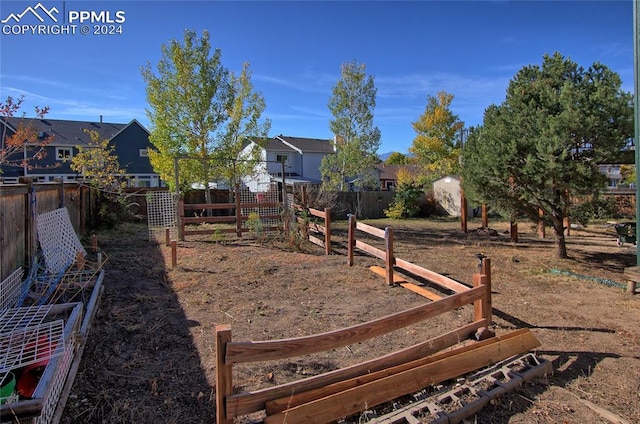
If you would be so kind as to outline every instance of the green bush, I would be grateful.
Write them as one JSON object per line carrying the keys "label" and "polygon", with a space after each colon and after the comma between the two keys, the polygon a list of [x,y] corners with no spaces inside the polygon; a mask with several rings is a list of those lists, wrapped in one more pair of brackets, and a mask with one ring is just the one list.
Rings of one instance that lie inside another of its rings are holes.
{"label": "green bush", "polygon": [[397,188],[395,198],[388,208],[383,211],[388,218],[395,219],[409,218],[417,216],[420,211],[420,199],[424,196],[424,192],[421,186],[414,182],[400,184]]}
{"label": "green bush", "polygon": [[570,212],[570,218],[584,226],[588,225],[593,219],[619,218],[620,215],[616,209],[615,199],[611,197],[609,198],[601,198],[572,205]]}

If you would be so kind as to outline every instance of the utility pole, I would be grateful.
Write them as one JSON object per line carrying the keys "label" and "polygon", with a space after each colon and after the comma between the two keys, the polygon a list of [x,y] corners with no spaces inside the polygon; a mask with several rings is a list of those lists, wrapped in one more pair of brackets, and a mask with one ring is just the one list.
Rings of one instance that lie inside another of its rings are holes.
{"label": "utility pole", "polygon": [[[637,226],[640,221],[640,180],[639,176],[640,152],[640,147],[639,143],[640,137],[640,103],[639,99],[640,93],[640,83],[639,68],[640,64],[639,60],[640,36],[640,9],[639,0],[634,0],[633,5],[634,45],[634,134],[636,181],[635,185],[636,189],[635,201],[636,207],[636,234],[637,232]],[[640,243],[636,243],[636,265],[640,267]]]}

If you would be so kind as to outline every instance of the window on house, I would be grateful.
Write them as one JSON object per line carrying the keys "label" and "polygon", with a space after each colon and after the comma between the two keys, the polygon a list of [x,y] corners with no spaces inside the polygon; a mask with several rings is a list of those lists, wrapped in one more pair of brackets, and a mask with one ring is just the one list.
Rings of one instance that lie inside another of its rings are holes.
{"label": "window on house", "polygon": [[69,147],[57,147],[56,150],[56,159],[60,161],[66,161],[70,160],[73,156],[73,149]]}
{"label": "window on house", "polygon": [[151,187],[151,177],[138,177],[136,180],[135,186],[140,187]]}
{"label": "window on house", "polygon": [[148,157],[148,149],[139,149],[139,156],[142,157]]}
{"label": "window on house", "polygon": [[280,163],[285,162],[287,162],[288,156],[286,155],[277,154],[276,157],[276,161]]}

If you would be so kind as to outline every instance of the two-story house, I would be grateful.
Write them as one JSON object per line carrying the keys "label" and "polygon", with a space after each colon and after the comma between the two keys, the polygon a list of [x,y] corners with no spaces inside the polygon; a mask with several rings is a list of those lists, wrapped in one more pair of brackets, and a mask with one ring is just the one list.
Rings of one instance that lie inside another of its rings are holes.
{"label": "two-story house", "polygon": [[[291,185],[303,183],[321,183],[322,177],[320,170],[320,165],[324,157],[334,152],[331,140],[279,135],[268,139],[251,139],[245,149],[249,150],[258,145],[261,150],[261,162],[252,177],[246,177],[243,181],[251,191],[262,191],[261,187],[273,181],[280,182],[284,181],[286,185]],[[284,165],[284,177],[283,174],[283,163]]]}
{"label": "two-story house", "polygon": [[71,159],[78,151],[78,146],[86,146],[91,140],[86,130],[96,131],[101,140],[107,139],[114,150],[120,165],[126,172],[130,186],[141,187],[157,187],[161,185],[159,175],[154,172],[148,157],[148,150],[153,148],[149,140],[149,131],[135,119],[126,124],[103,122],[102,117],[97,122],[13,117],[0,117],[0,133],[10,137],[21,125],[30,126],[36,131],[39,139],[50,140],[45,149],[45,156],[26,167],[2,166],[1,177],[6,181],[16,180],[20,176],[30,177],[37,181],[44,182],[60,178],[64,181],[75,181],[83,177],[71,169],[70,164]]}

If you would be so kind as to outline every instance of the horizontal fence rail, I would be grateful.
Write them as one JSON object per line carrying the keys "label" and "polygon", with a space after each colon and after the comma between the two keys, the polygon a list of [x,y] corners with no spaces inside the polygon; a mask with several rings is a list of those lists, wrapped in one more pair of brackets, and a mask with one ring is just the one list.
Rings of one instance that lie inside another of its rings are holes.
{"label": "horizontal fence rail", "polygon": [[[422,305],[381,318],[349,327],[320,334],[288,339],[265,341],[237,342],[232,341],[231,327],[227,325],[216,326],[216,377],[217,423],[231,424],[234,418],[267,409],[267,403],[289,396],[293,393],[298,394],[314,390],[352,378],[364,376],[373,372],[400,366],[454,345],[468,338],[480,329],[489,327],[491,319],[491,285],[486,275],[477,273],[474,277],[474,287],[430,303]],[[251,392],[233,394],[233,368],[234,364],[277,360],[326,351],[372,339],[460,308],[466,305],[474,305],[474,317],[472,322],[442,335],[407,348],[370,361],[301,380]]]}

